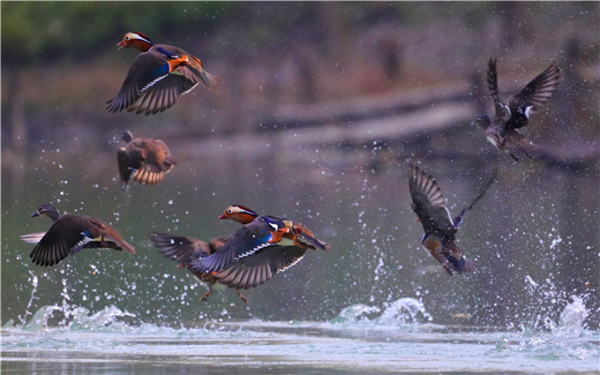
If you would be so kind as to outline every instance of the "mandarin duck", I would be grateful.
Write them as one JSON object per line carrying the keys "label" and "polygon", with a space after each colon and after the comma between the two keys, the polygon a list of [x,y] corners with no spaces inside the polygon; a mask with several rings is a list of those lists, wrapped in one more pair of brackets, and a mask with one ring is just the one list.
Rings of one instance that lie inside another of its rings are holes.
{"label": "mandarin duck", "polygon": [[409,188],[412,200],[412,209],[417,215],[425,232],[421,239],[421,243],[435,259],[439,261],[447,273],[452,276],[454,272],[460,273],[476,271],[476,264],[464,256],[462,251],[455,243],[455,235],[466,214],[485,193],[496,177],[496,170],[480,193],[469,206],[462,210],[458,216],[452,219],[441,190],[434,178],[423,171],[417,166],[409,164]]}
{"label": "mandarin duck", "polygon": [[[281,272],[293,266],[304,257],[306,249],[318,249],[326,251],[331,248],[328,244],[316,239],[310,230],[300,224],[295,223],[290,220],[269,216],[257,216],[254,220],[245,224],[233,234],[223,246],[210,256],[192,261],[192,271],[213,272],[219,282],[228,286],[240,289],[247,289],[261,285],[270,280],[276,273]],[[242,206],[230,206],[226,211],[226,215],[229,209],[233,209],[230,215],[237,209],[251,212],[255,212]],[[248,218],[237,220],[232,216],[223,218],[227,218],[244,223]],[[243,218],[242,214],[236,218]]]}
{"label": "mandarin duck", "polygon": [[[277,220],[281,220],[289,228],[289,232],[284,234],[284,238],[288,239],[295,243],[296,246],[310,248],[314,250],[318,248],[327,251],[330,249],[329,244],[316,240],[316,236],[304,225],[298,222],[275,216],[267,215],[267,217]],[[233,205],[228,207],[225,211],[218,219],[227,219],[239,222],[243,225],[250,223],[259,216],[256,212],[242,205]]]}
{"label": "mandarin duck", "polygon": [[[186,268],[190,270],[196,279],[207,284],[209,289],[202,297],[202,301],[207,301],[208,297],[213,293],[212,286],[218,282],[213,273],[207,272],[195,272],[191,270],[192,260],[204,258],[212,254],[220,248],[228,240],[230,236],[216,238],[207,243],[196,238],[152,232],[150,235],[154,244],[162,255],[178,262],[178,268]],[[237,290],[238,296],[247,304],[247,299],[238,288]]]}
{"label": "mandarin duck", "polygon": [[119,251],[124,251],[131,254],[136,254],[135,249],[122,238],[118,231],[108,224],[94,217],[66,213],[61,216],[56,208],[49,204],[43,204],[30,217],[46,216],[54,222],[50,229],[46,232],[35,233],[20,236],[22,240],[29,243],[37,243],[30,256],[34,264],[42,266],[52,266],[58,263],[71,254],[75,254],[84,249],[113,249]]}
{"label": "mandarin duck", "polygon": [[147,115],[161,112],[173,106],[182,95],[188,93],[200,83],[211,90],[219,87],[221,80],[205,71],[201,62],[198,58],[177,47],[162,44],[156,45],[145,35],[140,32],[128,32],[117,45],[118,49],[132,47],[141,51],[129,70],[121,88],[116,96],[108,102],[107,110],[111,113],[115,113],[124,109],[139,114],[143,112]]}
{"label": "mandarin duck", "polygon": [[523,157],[530,158],[540,156],[542,151],[539,146],[529,141],[526,137],[519,133],[517,129],[524,127],[529,123],[530,115],[540,110],[547,101],[551,99],[559,84],[560,72],[558,65],[554,62],[544,71],[531,81],[518,93],[510,99],[508,106],[499,99],[497,82],[496,59],[490,59],[488,64],[487,79],[488,88],[495,105],[495,115],[493,120],[487,115],[478,115],[473,123],[479,125],[485,129],[486,139],[497,148],[502,151],[509,153],[513,160],[518,161]]}
{"label": "mandarin duck", "polygon": [[173,166],[177,164],[177,159],[171,155],[170,150],[164,142],[158,139],[140,138],[133,139],[133,134],[129,131],[124,131],[120,139],[128,144],[118,151],[118,160],[119,172],[123,190],[127,188],[130,179],[146,185],[154,185],[159,183],[163,180],[166,173],[170,172]]}

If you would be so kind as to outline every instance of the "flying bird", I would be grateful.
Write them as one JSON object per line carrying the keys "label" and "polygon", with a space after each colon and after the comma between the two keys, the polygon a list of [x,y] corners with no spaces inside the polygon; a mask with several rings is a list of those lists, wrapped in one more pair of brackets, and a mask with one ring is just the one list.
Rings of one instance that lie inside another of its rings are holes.
{"label": "flying bird", "polygon": [[94,217],[66,213],[61,216],[56,208],[48,203],[39,207],[31,217],[45,216],[51,219],[54,223],[47,232],[34,233],[21,236],[22,240],[29,243],[37,243],[30,255],[33,263],[42,266],[52,266],[57,264],[69,255],[77,253],[84,249],[113,249],[119,251],[124,251],[131,254],[136,254],[135,250],[132,246],[122,239],[121,235],[110,225]]}
{"label": "flying bird", "polygon": [[253,211],[243,206],[235,205],[227,208],[221,219],[227,218],[244,224],[227,241],[223,246],[211,256],[193,261],[193,271],[212,272],[219,282],[229,286],[241,289],[247,289],[261,285],[271,279],[274,275],[287,269],[298,263],[304,257],[306,249],[329,251],[330,245],[317,239],[311,231],[303,225],[285,218],[281,218],[273,216],[260,216]]}
{"label": "flying bird", "polygon": [[126,131],[122,133],[121,140],[128,144],[117,152],[119,172],[123,190],[126,189],[131,178],[139,183],[149,185],[154,185],[159,183],[163,180],[166,173],[170,172],[173,166],[177,164],[177,159],[171,155],[170,151],[166,144],[162,141],[157,139],[139,138],[134,139],[131,131]]}
{"label": "flying bird", "polygon": [[[191,270],[193,261],[199,259],[204,258],[212,254],[220,248],[231,237],[228,236],[216,238],[211,240],[207,243],[201,240],[195,238],[168,234],[154,232],[149,235],[161,254],[169,258],[178,262],[178,268],[186,268],[193,274],[196,279],[207,284],[209,289],[203,296],[201,300],[206,301],[209,296],[213,293],[212,286],[219,281],[215,277],[215,273],[194,271]],[[238,288],[237,290],[238,296],[247,304],[247,299]]]}
{"label": "flying bird", "polygon": [[120,90],[116,96],[107,102],[107,111],[114,114],[125,109],[136,114],[145,113],[145,115],[154,114],[164,111],[174,105],[182,95],[188,93],[200,83],[211,90],[220,87],[221,80],[205,71],[201,62],[198,58],[177,47],[161,44],[156,45],[144,34],[140,32],[128,32],[117,45],[120,49],[128,47],[132,47],[141,51],[130,68]]}
{"label": "flying bird", "polygon": [[460,273],[476,271],[476,264],[464,256],[462,251],[455,243],[455,235],[466,214],[485,193],[496,177],[496,170],[480,193],[469,206],[462,210],[460,214],[453,219],[446,206],[446,202],[441,190],[434,178],[416,166],[409,164],[409,188],[412,200],[412,208],[422,225],[425,232],[420,242],[434,258],[440,262],[447,273],[451,276],[456,272]]}
{"label": "flying bird", "polygon": [[492,120],[489,115],[478,115],[473,123],[479,125],[485,129],[485,136],[488,141],[501,151],[508,152],[513,159],[517,161],[524,157],[530,158],[540,156],[542,151],[539,146],[533,143],[516,130],[525,126],[529,123],[530,116],[540,110],[546,102],[551,99],[559,84],[560,72],[558,65],[554,62],[544,71],[525,86],[520,92],[510,99],[507,105],[500,100],[498,93],[496,59],[490,59],[488,64],[487,79],[488,87],[495,106],[495,115]]}

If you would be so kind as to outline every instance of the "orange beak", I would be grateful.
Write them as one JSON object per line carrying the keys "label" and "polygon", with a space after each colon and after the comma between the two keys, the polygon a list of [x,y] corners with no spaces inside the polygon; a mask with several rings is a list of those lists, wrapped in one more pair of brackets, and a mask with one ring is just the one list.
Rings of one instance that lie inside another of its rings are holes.
{"label": "orange beak", "polygon": [[117,44],[118,50],[123,49],[121,48],[125,48],[125,43],[122,41]]}
{"label": "orange beak", "polygon": [[227,217],[225,213],[221,215],[217,218],[220,219],[227,219]]}

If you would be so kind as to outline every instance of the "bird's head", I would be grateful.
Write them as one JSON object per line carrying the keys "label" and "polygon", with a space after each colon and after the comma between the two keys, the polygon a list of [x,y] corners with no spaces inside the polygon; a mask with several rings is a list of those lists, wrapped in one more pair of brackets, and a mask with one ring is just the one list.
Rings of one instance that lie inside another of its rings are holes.
{"label": "bird's head", "polygon": [[153,42],[144,34],[140,32],[127,32],[120,43],[117,44],[118,49],[129,47],[133,47],[143,52],[147,51],[153,46]]}
{"label": "bird's head", "polygon": [[227,219],[235,221],[245,225],[253,221],[256,217],[260,216],[256,212],[244,206],[240,205],[230,205],[225,211],[218,219]]}

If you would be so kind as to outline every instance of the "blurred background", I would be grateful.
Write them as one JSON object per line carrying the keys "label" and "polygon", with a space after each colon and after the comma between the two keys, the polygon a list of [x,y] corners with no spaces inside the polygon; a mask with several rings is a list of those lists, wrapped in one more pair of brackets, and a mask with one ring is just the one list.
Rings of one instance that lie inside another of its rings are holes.
{"label": "blurred background", "polygon": [[[599,143],[599,4],[590,2],[398,3],[110,2],[2,2],[2,276],[2,323],[23,324],[41,306],[85,307],[93,312],[114,304],[145,322],[169,326],[196,326],[208,320],[330,320],[346,307],[358,303],[382,308],[403,297],[420,298],[436,323],[548,329],[574,295],[584,299],[588,312],[586,327],[597,330],[600,324]],[[199,300],[207,290],[153,247],[148,234],[152,230],[208,239],[236,231],[237,223],[216,220],[229,204],[245,204],[260,213],[285,216],[308,225],[319,238],[332,244],[332,252],[309,252],[300,263],[260,287],[244,292],[250,303],[241,303],[234,290],[219,287],[206,303]],[[217,92],[198,87],[161,115],[107,114],[105,102],[115,96],[139,51],[115,47],[127,31],[142,31],[156,43],[176,45],[201,59],[207,71],[223,79]],[[555,96],[522,133],[553,151],[553,157],[516,163],[487,143],[481,129],[470,124],[476,114],[493,110],[484,81],[489,57],[498,57],[500,96],[506,100],[556,60],[561,68],[561,81]],[[454,215],[472,201],[496,164],[499,169],[498,180],[467,216],[458,234],[459,247],[480,266],[476,273],[450,277],[420,245],[422,229],[410,207],[407,178],[409,160],[436,177]],[[112,251],[82,252],[49,269],[33,265],[28,258],[33,245],[19,241],[21,234],[48,230],[52,222],[28,217],[43,203],[53,203],[60,211],[94,216],[112,224],[137,250],[136,256]],[[129,129],[135,136],[163,139],[180,162],[158,187],[133,184],[126,192],[120,189],[116,158],[119,135]]]}

